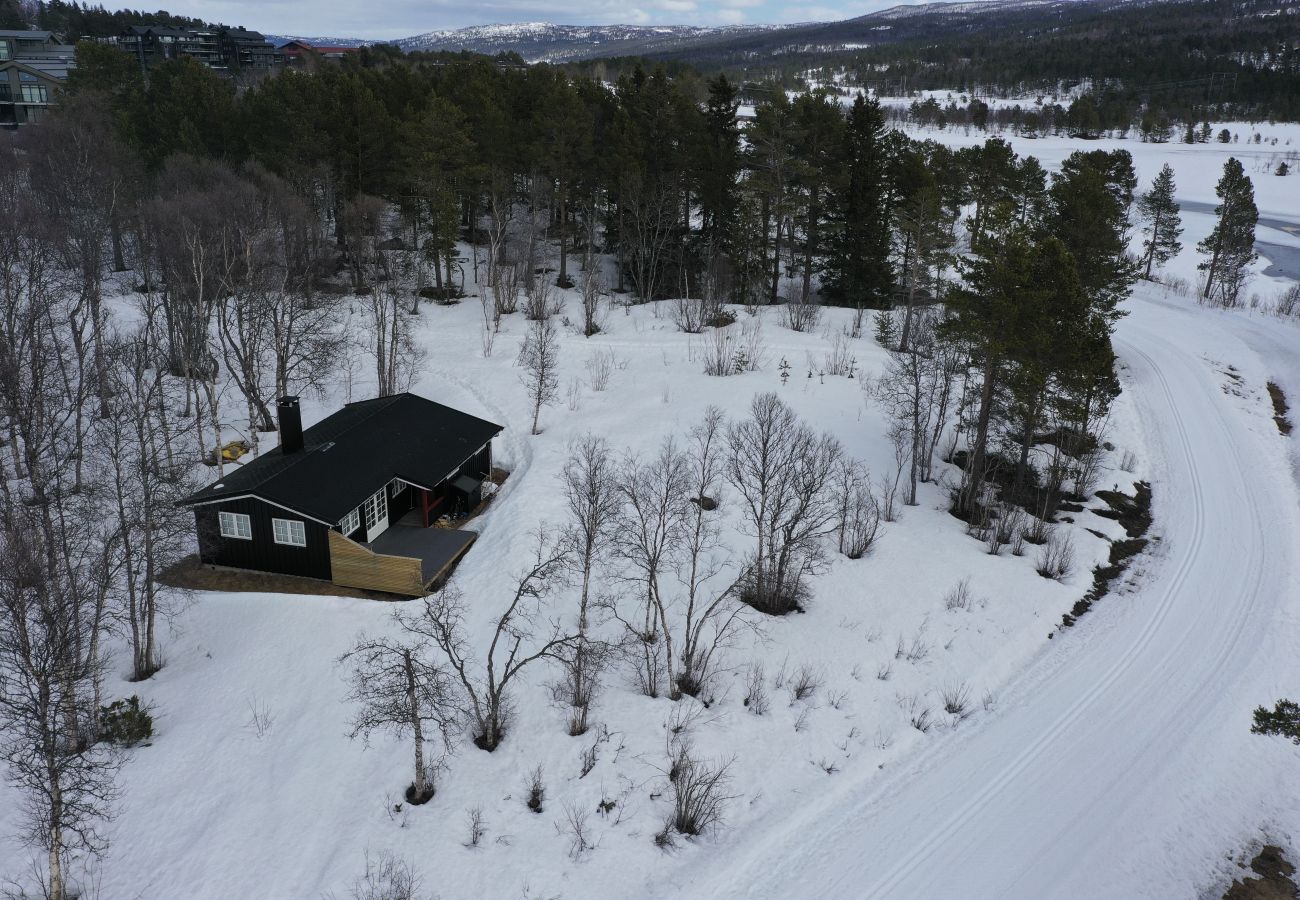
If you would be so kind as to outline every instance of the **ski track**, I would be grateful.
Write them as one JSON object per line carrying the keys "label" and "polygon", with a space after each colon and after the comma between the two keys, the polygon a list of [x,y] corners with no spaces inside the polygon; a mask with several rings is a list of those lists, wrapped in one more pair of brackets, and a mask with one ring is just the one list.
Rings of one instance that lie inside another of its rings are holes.
{"label": "ski track", "polygon": [[[1099,897],[1171,897],[1168,878],[1192,894],[1216,877],[1212,857],[1179,872],[1156,860],[1164,885],[1134,886],[1142,848],[1168,846],[1181,822],[1211,812],[1226,788],[1207,775],[1205,784],[1180,784],[1188,754],[1206,753],[1208,773],[1232,772],[1251,702],[1272,702],[1253,681],[1275,681],[1258,649],[1276,640],[1278,615],[1295,620],[1294,528],[1296,501],[1285,444],[1271,434],[1261,443],[1237,398],[1224,393],[1197,346],[1176,330],[1187,326],[1193,336],[1224,327],[1240,342],[1218,353],[1267,350],[1294,376],[1296,347],[1254,322],[1147,301],[1136,310],[1142,323],[1122,323],[1116,343],[1141,410],[1149,448],[1158,462],[1153,535],[1165,537],[1140,559],[1159,560],[1149,584],[1132,596],[1107,596],[1077,628],[1064,631],[1011,688],[1008,709],[928,748],[890,777],[862,771],[833,793],[731,845],[732,854],[705,879],[689,865],[660,895],[761,898]],[[1263,827],[1269,810],[1259,809],[1256,826]]]}

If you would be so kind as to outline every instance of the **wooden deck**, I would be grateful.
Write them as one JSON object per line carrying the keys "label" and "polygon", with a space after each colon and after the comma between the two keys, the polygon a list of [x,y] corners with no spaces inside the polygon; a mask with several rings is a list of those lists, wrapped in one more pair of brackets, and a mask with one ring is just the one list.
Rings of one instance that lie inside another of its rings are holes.
{"label": "wooden deck", "polygon": [[367,547],[333,531],[329,533],[332,579],[335,584],[408,596],[423,596],[443,583],[459,560],[479,536],[474,531],[394,524]]}

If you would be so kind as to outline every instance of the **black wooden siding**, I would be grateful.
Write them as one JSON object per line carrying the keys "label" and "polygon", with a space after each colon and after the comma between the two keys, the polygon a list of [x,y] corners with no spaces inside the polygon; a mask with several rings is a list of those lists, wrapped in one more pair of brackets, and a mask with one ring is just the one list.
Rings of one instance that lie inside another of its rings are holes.
{"label": "black wooden siding", "polygon": [[[331,580],[332,576],[328,540],[328,528],[310,519],[250,497],[230,500],[194,507],[201,560],[208,564]],[[303,521],[307,546],[301,547],[275,543],[272,522],[273,518]],[[218,513],[222,511],[249,515],[253,540],[221,537]]]}
{"label": "black wooden siding", "polygon": [[396,496],[390,496],[388,500],[389,520],[390,526],[395,524],[415,507],[416,492],[409,484],[404,484]]}

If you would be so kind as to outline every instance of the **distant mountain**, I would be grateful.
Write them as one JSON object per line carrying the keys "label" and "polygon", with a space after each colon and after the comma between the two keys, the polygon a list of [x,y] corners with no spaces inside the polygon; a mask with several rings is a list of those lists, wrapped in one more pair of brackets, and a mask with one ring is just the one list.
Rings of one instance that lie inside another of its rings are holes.
{"label": "distant mountain", "polygon": [[[387,41],[406,51],[467,51],[491,55],[511,51],[530,62],[562,62],[613,57],[681,58],[701,62],[740,62],[765,56],[795,56],[849,50],[919,38],[937,38],[1002,26],[1022,28],[1032,23],[1049,27],[1078,20],[1113,7],[1144,4],[1142,0],[969,0],[962,2],[937,2],[898,6],[848,20],[787,25],[750,25],[716,26],[563,25],[541,22],[484,25],[437,31]],[[330,46],[359,46],[375,42],[352,38],[275,36],[279,43],[294,39]]]}
{"label": "distant mountain", "polygon": [[[697,62],[740,62],[764,56],[800,55],[849,50],[919,38],[938,38],[1002,26],[1022,28],[1030,24],[1050,26],[1078,20],[1113,7],[1144,4],[1142,0],[969,0],[901,5],[848,20],[787,25],[688,26],[588,25],[561,25],[543,22],[486,25],[434,31],[388,41],[406,51],[467,51],[491,55],[513,51],[529,62],[563,62],[612,57],[682,58]],[[273,36],[279,44],[294,39],[330,46],[360,46],[375,42],[353,38]]]}
{"label": "distant mountain", "polygon": [[644,26],[622,25],[594,26],[557,25],[548,23],[522,23],[514,24],[475,26],[452,30],[435,31],[392,41],[406,51],[468,51],[486,54],[514,52],[531,62],[539,61],[556,62],[600,57],[646,55],[671,51],[704,41],[721,40],[777,30],[777,26]]}
{"label": "distant mountain", "polygon": [[265,34],[266,39],[276,46],[280,46],[291,41],[303,41],[318,47],[358,47],[380,42],[355,38],[292,35],[277,35]]}

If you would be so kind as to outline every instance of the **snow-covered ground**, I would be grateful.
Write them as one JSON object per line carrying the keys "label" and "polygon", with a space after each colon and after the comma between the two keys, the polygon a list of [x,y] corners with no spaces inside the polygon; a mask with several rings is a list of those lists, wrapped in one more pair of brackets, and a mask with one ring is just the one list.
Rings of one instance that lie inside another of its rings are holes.
{"label": "snow-covered ground", "polygon": [[[488,755],[461,738],[432,803],[395,816],[388,811],[410,779],[409,745],[377,736],[369,748],[348,739],[345,671],[335,662],[359,632],[389,629],[392,604],[355,600],[249,594],[202,594],[178,621],[163,672],[145,684],[113,683],[108,696],[138,692],[160,713],[154,745],[133,751],[122,777],[126,792],[103,875],[107,896],[311,897],[349,882],[362,866],[364,849],[390,849],[416,862],[443,898],[515,897],[531,884],[536,896],[603,897],[645,893],[679,861],[717,853],[709,839],[667,855],[651,842],[665,816],[666,723],[696,704],[647,699],[620,673],[612,674],[592,714],[597,727],[579,739],[565,734],[565,710],[553,703],[547,685],[557,674],[538,666],[515,698],[519,718],[500,749]],[[974,711],[1031,658],[1090,581],[1090,565],[1105,556],[1107,544],[1081,526],[1118,536],[1118,523],[1086,513],[1074,531],[1080,563],[1064,585],[1035,574],[1036,547],[1024,556],[992,556],[945,511],[945,495],[937,485],[924,485],[919,507],[905,508],[866,559],[836,558],[804,615],[762,622],[762,633],[744,634],[729,656],[713,708],[695,707],[691,738],[701,757],[735,759],[727,828],[741,832],[770,817],[786,817],[808,797],[834,790],[843,770],[889,768],[952,731],[939,694],[946,687],[966,684]],[[759,372],[723,378],[704,376],[699,337],[683,334],[651,305],[607,316],[608,334],[588,339],[566,329],[561,355],[564,388],[584,377],[586,359],[611,350],[618,361],[608,389],[596,394],[580,383],[576,410],[565,401],[542,413],[543,435],[528,436],[530,412],[514,361],[525,322],[509,317],[490,358],[481,356],[478,302],[424,310],[422,338],[438,350],[416,391],[507,425],[497,456],[512,476],[477,528],[483,534],[455,575],[467,595],[476,637],[499,610],[529,549],[529,531],[563,518],[559,473],[571,439],[591,430],[618,448],[648,453],[667,435],[681,436],[713,404],[739,418],[756,392],[777,391],[812,425],[832,432],[879,477],[892,470],[893,456],[879,408],[864,401],[863,379],[880,371],[886,354],[868,336],[851,342],[859,367],[855,378],[808,376],[850,321],[846,310],[829,310],[818,334],[798,334],[781,326],[776,308],[734,327],[761,325],[767,362]],[[569,801],[590,812],[598,848],[576,863],[568,859],[569,836],[556,828]],[[772,709],[759,717],[743,708],[745,668],[765,665]],[[809,701],[795,703],[777,679],[808,665],[822,683]],[[524,775],[539,764],[546,774],[547,806],[540,817],[525,809]],[[466,850],[466,809],[481,805],[490,830],[486,846]],[[967,576],[976,602],[970,610],[946,611],[943,596]],[[908,718],[926,707],[939,724],[927,735],[910,726]],[[270,711],[273,726],[259,739],[252,725],[253,707]],[[581,778],[581,757],[600,738],[597,766]],[[567,590],[556,599],[555,613],[572,617],[576,594]],[[914,662],[894,658],[900,641],[926,655]],[[607,817],[593,814],[602,799],[621,804]],[[794,376],[783,387],[777,366],[788,359]],[[305,415],[308,423],[326,412],[319,401]],[[1103,479],[1128,484],[1134,476],[1118,472]]]}
{"label": "snow-covered ground", "polygon": [[[1295,750],[1247,733],[1250,708],[1300,690],[1287,666],[1297,642],[1295,447],[1276,434],[1261,389],[1269,377],[1300,399],[1297,326],[1266,317],[1201,310],[1190,297],[1145,284],[1130,303],[1118,339],[1125,389],[1113,413],[1103,486],[1153,479],[1160,550],[1135,566],[1140,588],[1103,601],[1077,628],[1049,642],[1046,636],[1089,584],[1091,563],[1102,558],[1118,524],[1086,511],[1070,526],[1080,559],[1064,585],[1036,575],[1035,554],[990,556],[946,511],[942,489],[929,484],[864,560],[837,559],[816,582],[807,613],[769,622],[733,647],[712,708],[646,698],[616,671],[593,709],[593,731],[573,739],[547,685],[555,673],[534,667],[516,696],[517,719],[501,748],[488,755],[460,738],[428,806],[392,811],[411,774],[408,745],[376,735],[367,746],[348,739],[345,673],[336,662],[358,633],[388,630],[393,605],[329,597],[202,593],[175,622],[162,672],[143,685],[114,680],[107,696],[141,695],[158,714],[153,745],[130,751],[110,852],[96,876],[102,897],[305,898],[347,893],[369,850],[407,857],[440,898],[795,897],[884,896],[1185,897],[1228,878],[1227,855],[1261,836],[1300,849]],[[571,439],[594,431],[619,450],[650,453],[666,435],[681,436],[713,404],[739,419],[755,393],[775,390],[814,426],[831,432],[879,477],[894,466],[881,412],[861,388],[886,360],[869,333],[851,342],[857,377],[809,376],[850,322],[847,311],[829,309],[813,334],[792,333],[773,309],[732,327],[760,328],[765,363],[759,371],[720,379],[703,375],[702,338],[677,331],[664,305],[608,312],[605,332],[590,339],[563,329],[561,402],[542,412],[543,434],[534,437],[515,357],[526,323],[512,315],[485,358],[476,298],[452,307],[424,306],[419,333],[432,355],[415,391],[506,425],[497,458],[513,475],[477,527],[483,535],[458,570],[477,647],[528,549],[528,532],[564,517],[558,478]],[[651,841],[666,816],[666,735],[684,724],[699,756],[734,760],[725,828],[666,853]],[[1012,140],[1052,169],[1071,149],[1121,146],[1133,152],[1143,186],[1169,160],[1183,199],[1210,203],[1224,156],[1277,153],[1278,147],[1060,140]],[[1300,178],[1263,175],[1249,156],[1261,212],[1287,218],[1300,208]],[[14,794],[0,786],[0,876],[17,877],[29,855],[14,838]],[[1208,213],[1185,214],[1185,249],[1168,274],[1195,279],[1195,242],[1211,227]],[[757,717],[741,706],[746,667],[764,665],[773,708]],[[588,811],[595,848],[573,859],[565,804]],[[822,681],[812,698],[793,703],[777,677],[809,665]],[[974,713],[955,725],[942,711],[942,690],[966,684]],[[586,363],[602,351],[618,360],[606,391],[591,391]],[[548,792],[541,816],[525,808],[525,776],[540,764]],[[978,601],[971,610],[946,610],[942,597],[965,577]],[[489,830],[481,847],[466,848],[468,809],[481,806]],[[344,386],[305,405],[307,425],[343,402]],[[923,735],[908,719],[926,706],[939,724]],[[898,642],[925,647],[923,659],[895,659]],[[1300,139],[1295,126],[1258,126],[1282,140]],[[555,598],[556,614],[572,615],[573,591]],[[984,136],[939,132],[929,136],[973,144]],[[1268,296],[1282,281],[1258,277],[1252,288]],[[583,778],[581,757],[596,744],[597,764]],[[1117,469],[1124,450],[1137,454],[1135,473]],[[269,713],[270,728],[254,727],[254,709]],[[788,385],[778,377],[782,358],[793,368]],[[1239,388],[1222,371],[1230,364],[1242,374]]]}
{"label": "snow-covered ground", "polygon": [[889,778],[859,769],[835,790],[737,840],[720,878],[708,879],[710,864],[689,865],[672,885],[704,897],[878,897],[1155,898],[1221,896],[1224,883],[1241,873],[1229,851],[1274,841],[1295,852],[1300,823],[1296,749],[1284,741],[1250,735],[1250,710],[1300,688],[1293,662],[1300,633],[1298,462],[1295,442],[1278,434],[1263,386],[1272,378],[1291,393],[1300,387],[1300,334],[1294,326],[1192,308],[1156,289],[1140,288],[1117,335],[1125,386],[1137,409],[1154,476],[1159,548],[1150,559],[1142,590],[1106,601],[1075,629],[1056,639],[1019,677],[995,714],[944,743],[931,744]]}

